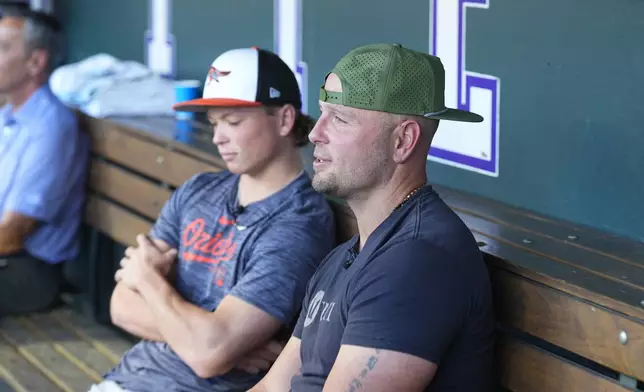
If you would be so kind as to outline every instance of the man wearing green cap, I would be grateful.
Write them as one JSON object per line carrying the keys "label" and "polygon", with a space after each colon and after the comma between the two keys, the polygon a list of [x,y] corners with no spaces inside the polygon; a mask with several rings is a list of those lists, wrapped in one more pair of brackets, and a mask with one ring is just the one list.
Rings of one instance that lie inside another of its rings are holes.
{"label": "man wearing green cap", "polygon": [[301,314],[292,337],[273,367],[253,391],[474,391],[486,391],[491,389],[493,374],[494,320],[491,289],[487,270],[475,240],[468,228],[427,183],[426,156],[440,120],[480,122],[483,118],[471,112],[447,108],[444,104],[444,68],[438,58],[397,45],[377,44],[354,49],[341,59],[326,79],[320,93],[321,116],[308,138],[316,144],[313,185],[316,190],[345,199],[356,215],[359,234],[333,250],[322,263],[309,283]]}

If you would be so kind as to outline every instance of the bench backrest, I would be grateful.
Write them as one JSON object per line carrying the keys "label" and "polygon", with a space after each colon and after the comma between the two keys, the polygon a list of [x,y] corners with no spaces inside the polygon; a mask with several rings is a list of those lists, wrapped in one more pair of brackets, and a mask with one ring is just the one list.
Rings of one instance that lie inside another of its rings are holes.
{"label": "bench backrest", "polygon": [[148,137],[135,129],[105,120],[94,119],[83,116],[84,128],[90,133],[92,140],[92,156],[89,183],[89,194],[87,202],[85,221],[120,243],[130,245],[135,243],[136,233],[147,233],[172,191],[193,175],[205,171],[221,171],[221,164],[217,159],[185,149],[181,150],[182,143],[168,143]]}

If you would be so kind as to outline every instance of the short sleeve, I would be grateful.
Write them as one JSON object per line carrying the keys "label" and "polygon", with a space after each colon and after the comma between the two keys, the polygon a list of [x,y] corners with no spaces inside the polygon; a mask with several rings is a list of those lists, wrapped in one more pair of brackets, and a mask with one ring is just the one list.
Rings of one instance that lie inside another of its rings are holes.
{"label": "short sleeve", "polygon": [[151,237],[165,242],[173,248],[178,248],[180,242],[181,206],[185,204],[189,197],[193,194],[196,187],[195,183],[199,181],[201,174],[197,174],[186,181],[173,192],[162,208],[157,219],[149,233]]}
{"label": "short sleeve", "polygon": [[254,247],[242,277],[232,289],[231,294],[259,308],[278,319],[285,325],[290,325],[299,312],[308,282],[320,263],[331,250],[334,244],[335,236],[333,229],[332,218],[292,216],[273,223],[260,236]]}
{"label": "short sleeve", "polygon": [[459,272],[458,261],[450,259],[449,255],[429,243],[420,240],[401,243],[393,246],[369,262],[348,288],[349,303],[347,323],[341,344],[379,348],[401,352],[423,358],[438,365],[449,345],[462,326],[468,306],[468,290],[464,276]]}
{"label": "short sleeve", "polygon": [[27,147],[21,157],[17,173],[5,209],[9,211],[13,211],[40,221],[51,223],[56,219],[69,196],[74,183],[69,180],[74,165],[85,164],[86,156],[80,156],[79,152],[89,154],[88,146],[84,142],[74,122],[70,121],[62,121],[59,129],[33,130],[22,130],[30,133]]}

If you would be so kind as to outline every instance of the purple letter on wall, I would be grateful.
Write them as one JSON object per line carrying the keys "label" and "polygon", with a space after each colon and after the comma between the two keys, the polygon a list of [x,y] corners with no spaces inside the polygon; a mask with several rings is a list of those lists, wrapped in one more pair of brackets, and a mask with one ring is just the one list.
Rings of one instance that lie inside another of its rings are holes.
{"label": "purple letter on wall", "polygon": [[500,79],[466,70],[466,10],[471,7],[488,9],[490,0],[430,0],[432,54],[441,58],[446,72],[446,81],[445,102],[447,106],[473,111],[483,116],[485,120],[481,123],[463,123],[446,121],[442,121],[427,159],[434,161],[496,177],[499,173],[499,107]]}

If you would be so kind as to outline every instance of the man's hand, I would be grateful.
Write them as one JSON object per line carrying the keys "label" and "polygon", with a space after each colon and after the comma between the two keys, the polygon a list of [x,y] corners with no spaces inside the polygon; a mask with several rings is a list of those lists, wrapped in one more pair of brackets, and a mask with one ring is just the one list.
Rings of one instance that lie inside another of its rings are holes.
{"label": "man's hand", "polygon": [[243,370],[254,375],[269,369],[279,356],[285,345],[275,340],[271,340],[265,345],[250,353],[235,366],[235,368]]}
{"label": "man's hand", "polygon": [[141,281],[152,274],[156,274],[167,275],[176,258],[177,250],[173,249],[163,252],[152,243],[152,241],[140,233],[137,237],[138,248],[127,247],[125,257],[120,261],[121,268],[115,273],[115,280],[122,283],[132,290],[136,290]]}
{"label": "man's hand", "polygon": [[[119,327],[140,338],[157,341],[164,341],[163,337],[160,333],[158,328],[157,321],[143,297],[135,290],[132,290],[124,283],[116,285],[110,301],[110,314],[112,322]],[[164,241],[159,239],[152,238],[151,241],[161,254],[167,254],[167,259],[152,260],[158,275],[169,272],[172,272],[165,277],[168,282],[173,279],[172,277],[176,263],[176,259],[172,260],[172,253],[168,254],[172,247]],[[131,247],[126,250],[126,255],[121,262],[121,266],[126,266],[130,260],[130,257],[134,255],[140,247]],[[125,273],[120,271],[116,279],[123,279],[120,275]]]}
{"label": "man's hand", "polygon": [[[140,250],[142,249],[141,244],[145,244],[149,248],[146,256],[150,258],[149,261],[153,266],[156,269],[164,276],[168,276],[169,273],[176,260],[177,250],[169,247],[165,242],[157,240],[151,240],[146,236],[140,233],[137,237],[137,243],[140,244],[136,247],[128,247],[124,253],[124,258],[130,258]],[[174,257],[170,252],[174,250]]]}
{"label": "man's hand", "polygon": [[37,229],[39,222],[33,218],[17,213],[9,211],[6,211],[0,219],[0,254],[9,254],[16,253],[23,249],[24,244],[31,233],[32,233]]}

